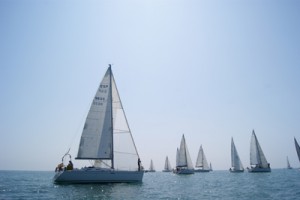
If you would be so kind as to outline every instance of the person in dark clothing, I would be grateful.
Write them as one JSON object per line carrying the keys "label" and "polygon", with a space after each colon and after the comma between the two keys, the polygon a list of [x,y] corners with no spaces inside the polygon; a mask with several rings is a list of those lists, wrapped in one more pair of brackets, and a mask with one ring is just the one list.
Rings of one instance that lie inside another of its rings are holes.
{"label": "person in dark clothing", "polygon": [[138,159],[138,171],[140,171],[141,167],[141,161],[139,157]]}

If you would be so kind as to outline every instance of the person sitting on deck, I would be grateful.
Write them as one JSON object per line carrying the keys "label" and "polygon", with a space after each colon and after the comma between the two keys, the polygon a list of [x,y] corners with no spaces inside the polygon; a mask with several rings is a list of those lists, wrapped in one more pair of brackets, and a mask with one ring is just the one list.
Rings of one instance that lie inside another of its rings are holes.
{"label": "person sitting on deck", "polygon": [[66,169],[69,170],[73,170],[73,163],[70,161],[69,160],[69,164],[68,164]]}
{"label": "person sitting on deck", "polygon": [[63,169],[63,163],[62,163],[58,164],[59,165],[55,168],[55,172],[60,171],[64,170]]}

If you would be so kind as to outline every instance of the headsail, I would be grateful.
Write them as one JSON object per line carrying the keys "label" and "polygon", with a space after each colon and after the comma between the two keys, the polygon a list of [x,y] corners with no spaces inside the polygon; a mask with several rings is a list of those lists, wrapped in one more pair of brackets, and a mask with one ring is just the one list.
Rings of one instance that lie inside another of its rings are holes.
{"label": "headsail", "polygon": [[251,140],[250,153],[250,164],[253,165],[258,165],[264,168],[268,168],[269,166],[269,165],[266,159],[258,141],[254,131],[253,129]]}
{"label": "headsail", "polygon": [[244,169],[240,159],[234,143],[233,139],[232,137],[231,144],[231,167],[232,165],[233,169],[238,170],[242,170]]}

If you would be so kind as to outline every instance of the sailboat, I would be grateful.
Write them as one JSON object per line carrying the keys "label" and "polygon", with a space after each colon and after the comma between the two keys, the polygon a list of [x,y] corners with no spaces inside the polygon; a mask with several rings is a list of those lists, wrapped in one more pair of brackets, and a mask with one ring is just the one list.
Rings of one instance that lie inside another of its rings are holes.
{"label": "sailboat", "polygon": [[230,172],[244,172],[244,169],[240,159],[234,143],[233,138],[231,140],[231,167],[233,168],[230,168]]}
{"label": "sailboat", "polygon": [[300,147],[295,137],[294,140],[294,141],[297,154],[299,160],[300,162]]}
{"label": "sailboat", "polygon": [[248,168],[248,171],[251,172],[271,172],[270,164],[267,161],[262,150],[255,134],[254,130],[253,130],[251,139],[250,154],[250,162],[251,168]]}
{"label": "sailboat", "polygon": [[213,171],[212,164],[210,162],[210,171]]}
{"label": "sailboat", "polygon": [[292,168],[289,161],[288,156],[287,157],[287,169],[292,169]]}
{"label": "sailboat", "polygon": [[[57,171],[54,177],[54,182],[59,183],[97,183],[130,182],[142,182],[144,172],[142,169],[140,158],[129,127],[117,88],[115,80],[111,68],[110,64],[99,86],[93,99],[83,127],[82,133],[78,150],[77,159],[82,160],[91,160],[95,162],[92,166],[79,169],[67,170],[57,170]],[[66,155],[70,155],[66,153],[62,160],[63,163]]]}
{"label": "sailboat", "polygon": [[154,167],[154,165],[152,160],[151,158],[149,170],[145,171],[148,172],[155,172],[156,171]]}
{"label": "sailboat", "polygon": [[180,148],[178,149],[177,147],[176,162],[176,168],[173,172],[177,174],[194,174],[194,170],[191,158],[190,157],[189,153],[185,139],[185,138],[183,134],[181,141]]}
{"label": "sailboat", "polygon": [[172,168],[170,162],[168,158],[168,156],[166,156],[165,164],[163,172],[171,172],[172,170]]}
{"label": "sailboat", "polygon": [[197,158],[195,168],[196,166],[195,172],[208,172],[210,171],[210,167],[209,166],[205,155],[203,150],[202,145],[201,145],[199,150]]}

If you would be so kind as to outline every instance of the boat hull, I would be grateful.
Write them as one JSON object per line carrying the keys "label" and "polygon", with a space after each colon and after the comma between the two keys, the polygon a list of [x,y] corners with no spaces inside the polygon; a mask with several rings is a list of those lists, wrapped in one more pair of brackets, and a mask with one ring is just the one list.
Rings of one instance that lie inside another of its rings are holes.
{"label": "boat hull", "polygon": [[210,172],[212,170],[208,169],[195,169],[194,172]]}
{"label": "boat hull", "polygon": [[172,172],[172,170],[162,170],[162,172]]}
{"label": "boat hull", "polygon": [[144,171],[124,171],[112,170],[93,168],[82,168],[84,169],[76,170],[67,170],[59,172],[58,171],[52,180],[56,183],[123,183],[138,182],[142,182]]}
{"label": "boat hull", "polygon": [[176,174],[182,175],[181,174],[183,175],[194,174],[194,169],[180,169],[176,170],[176,168],[173,172]]}
{"label": "boat hull", "polygon": [[243,173],[244,171],[244,169],[230,169],[229,171],[232,173]]}
{"label": "boat hull", "polygon": [[248,172],[253,173],[269,172],[271,172],[271,168],[264,168],[255,167],[251,168],[248,168]]}

